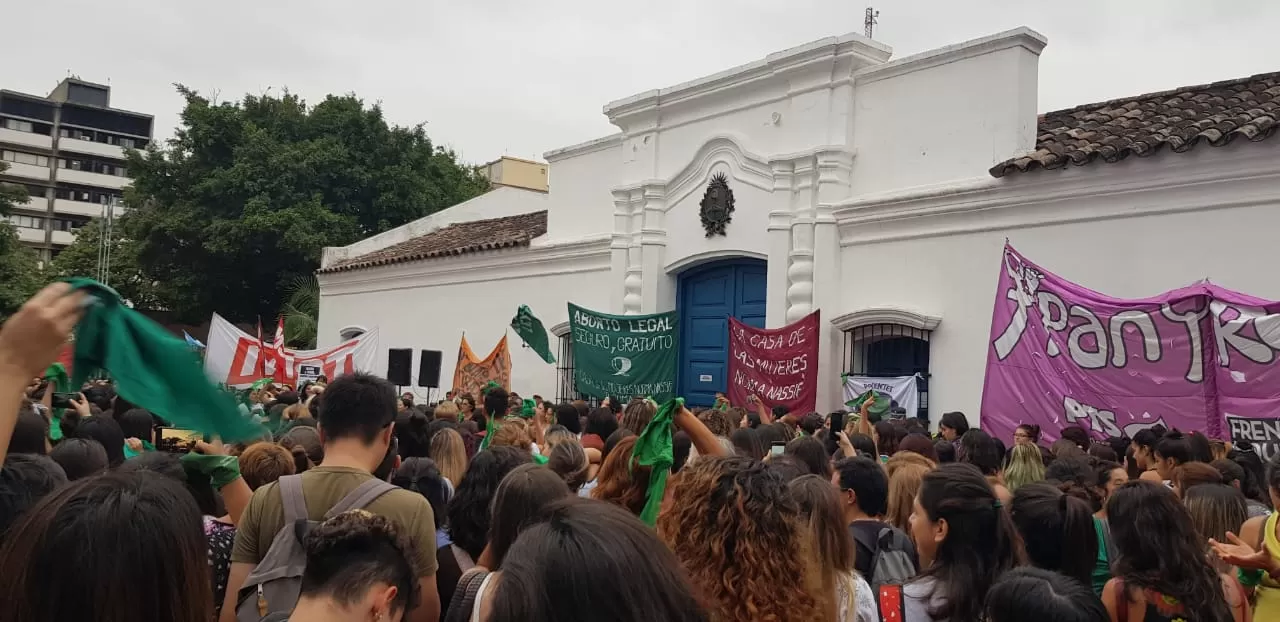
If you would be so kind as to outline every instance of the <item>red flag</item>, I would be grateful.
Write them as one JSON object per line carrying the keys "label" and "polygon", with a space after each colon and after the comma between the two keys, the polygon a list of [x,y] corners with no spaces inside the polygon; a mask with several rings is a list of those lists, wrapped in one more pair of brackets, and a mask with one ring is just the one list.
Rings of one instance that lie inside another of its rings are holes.
{"label": "red flag", "polygon": [[273,376],[276,381],[283,384],[292,384],[293,366],[292,356],[288,352],[285,345],[284,328],[284,320],[282,315],[278,319],[277,329],[273,340],[275,367]]}

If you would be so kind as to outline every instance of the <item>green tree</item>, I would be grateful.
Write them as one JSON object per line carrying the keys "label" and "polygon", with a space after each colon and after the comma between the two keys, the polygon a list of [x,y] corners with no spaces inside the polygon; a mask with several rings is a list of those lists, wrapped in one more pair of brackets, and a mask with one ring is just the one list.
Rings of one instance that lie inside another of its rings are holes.
{"label": "green tree", "polygon": [[[124,239],[120,228],[118,224],[112,228],[109,283],[124,299],[138,309],[154,309],[158,307],[153,280],[142,272],[137,263],[138,246]],[[66,247],[50,264],[47,272],[50,277],[88,277],[97,278],[102,234],[101,220],[95,219],[79,229],[72,244]]]}
{"label": "green tree", "polygon": [[187,321],[201,321],[215,310],[234,322],[273,317],[282,310],[289,284],[316,271],[322,247],[345,245],[458,203],[487,190],[488,183],[475,168],[461,164],[453,152],[433,145],[421,125],[407,128],[388,125],[379,106],[366,107],[355,95],[331,96],[313,107],[289,92],[279,96],[246,96],[241,102],[216,104],[180,84],[177,88],[186,101],[175,136],[164,150],[155,146],[129,153],[128,169],[134,183],[126,193],[127,205],[136,206],[118,220],[124,237],[137,245],[137,265],[155,280],[157,301]]}
{"label": "green tree", "polygon": [[[6,220],[0,220],[0,320],[6,318],[15,311],[40,288],[44,281],[36,253],[21,244],[14,227]],[[26,200],[28,196],[25,188],[16,185],[0,183],[0,216],[7,216],[17,204]],[[0,173],[4,172],[9,166],[0,160]]]}
{"label": "green tree", "polygon": [[281,313],[284,320],[285,343],[294,348],[311,349],[315,347],[318,333],[317,329],[319,310],[319,285],[314,275],[296,279],[287,289],[288,296]]}

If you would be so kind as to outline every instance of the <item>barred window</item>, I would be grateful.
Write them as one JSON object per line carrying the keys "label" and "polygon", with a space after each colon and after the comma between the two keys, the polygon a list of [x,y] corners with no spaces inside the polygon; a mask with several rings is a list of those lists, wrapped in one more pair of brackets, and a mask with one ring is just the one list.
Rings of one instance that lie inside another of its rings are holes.
{"label": "barred window", "polygon": [[557,380],[556,403],[565,403],[575,401],[580,399],[586,401],[593,408],[599,405],[598,399],[578,393],[575,388],[574,363],[571,332],[559,337],[559,353],[557,357]]}
{"label": "barred window", "polygon": [[931,331],[898,324],[881,323],[861,326],[843,331],[843,374],[876,377],[897,377],[918,374],[917,387],[919,392],[918,417],[928,421],[929,350]]}

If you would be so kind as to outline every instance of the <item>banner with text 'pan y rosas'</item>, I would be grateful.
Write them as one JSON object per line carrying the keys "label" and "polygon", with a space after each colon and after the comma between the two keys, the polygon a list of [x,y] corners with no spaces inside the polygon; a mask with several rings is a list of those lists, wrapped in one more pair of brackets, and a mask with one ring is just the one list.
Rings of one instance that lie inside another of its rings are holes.
{"label": "banner with text 'pan y rosas'", "polygon": [[579,393],[597,398],[616,397],[624,400],[633,397],[651,397],[660,404],[674,396],[678,354],[678,324],[675,312],[647,315],[617,316],[592,311],[570,303],[567,308],[570,320],[575,386]]}

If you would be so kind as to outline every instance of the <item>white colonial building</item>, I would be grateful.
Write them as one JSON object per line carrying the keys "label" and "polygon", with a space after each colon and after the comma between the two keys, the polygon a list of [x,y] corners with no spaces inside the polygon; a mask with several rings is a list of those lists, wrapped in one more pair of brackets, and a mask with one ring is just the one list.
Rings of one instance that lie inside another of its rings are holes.
{"label": "white colonial building", "polygon": [[[921,372],[927,395],[920,408],[935,419],[944,411],[962,410],[976,423],[1002,246],[1007,238],[1029,258],[1075,282],[1117,296],[1142,297],[1204,278],[1262,297],[1280,298],[1280,278],[1271,252],[1280,223],[1280,141],[1269,141],[1280,117],[1280,76],[1273,74],[1110,101],[1041,115],[1037,109],[1038,59],[1047,39],[1024,27],[897,60],[885,45],[854,34],[814,41],[711,76],[611,102],[603,110],[619,133],[549,152],[550,192],[506,187],[348,247],[326,249],[321,271],[320,345],[377,325],[385,348],[444,350],[446,387],[462,334],[482,357],[501,338],[518,305],[527,303],[561,341],[557,366],[544,363],[511,332],[515,391],[571,397],[566,301],[619,315],[678,310],[681,320],[680,392],[723,386],[727,355],[725,317],[776,327],[821,309],[820,410],[839,407],[841,374],[899,375]],[[699,208],[713,177],[725,175],[735,208],[722,236],[705,230]]]}

